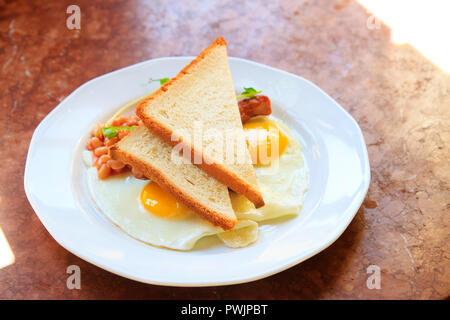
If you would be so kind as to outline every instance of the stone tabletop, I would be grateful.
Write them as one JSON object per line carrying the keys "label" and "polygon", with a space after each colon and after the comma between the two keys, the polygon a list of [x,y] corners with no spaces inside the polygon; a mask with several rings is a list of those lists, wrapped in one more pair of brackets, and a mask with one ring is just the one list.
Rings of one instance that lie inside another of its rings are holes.
{"label": "stone tabletop", "polygon": [[[392,43],[390,26],[383,24],[368,24],[371,14],[357,1],[222,1],[112,1],[0,1],[0,291],[0,299],[132,299],[136,298],[261,299],[392,299],[444,299],[450,296],[450,193],[449,189],[450,175],[450,77],[412,45]],[[268,278],[245,284],[219,287],[181,288],[147,285],[120,277],[85,262],[64,249],[50,236],[33,211],[24,193],[23,176],[27,151],[32,133],[41,120],[70,93],[86,81],[114,70],[156,57],[194,55],[219,35],[228,41],[230,55],[253,60],[300,75],[316,83],[342,105],[360,123],[370,156],[372,180],[366,200],[347,229],[337,241],[324,251],[299,265]],[[66,285],[68,265],[78,265],[81,269],[81,290],[69,290]],[[66,27],[67,7],[75,3],[81,10],[81,28],[70,30]],[[381,277],[380,288],[369,288],[366,283],[373,269],[379,268]]]}

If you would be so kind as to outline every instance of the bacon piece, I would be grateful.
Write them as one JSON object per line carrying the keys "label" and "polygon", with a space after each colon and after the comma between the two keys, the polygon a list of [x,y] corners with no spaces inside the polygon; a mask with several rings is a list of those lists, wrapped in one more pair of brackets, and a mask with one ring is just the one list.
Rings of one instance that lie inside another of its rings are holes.
{"label": "bacon piece", "polygon": [[238,104],[242,123],[244,123],[252,117],[260,115],[267,115],[271,114],[271,104],[270,100],[267,96],[263,95],[259,95],[248,99],[241,100]]}

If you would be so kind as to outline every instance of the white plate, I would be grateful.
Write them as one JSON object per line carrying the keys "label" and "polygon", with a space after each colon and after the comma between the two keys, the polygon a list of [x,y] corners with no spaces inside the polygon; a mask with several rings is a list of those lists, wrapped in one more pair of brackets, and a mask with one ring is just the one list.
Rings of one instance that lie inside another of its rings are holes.
{"label": "white plate", "polygon": [[232,249],[210,240],[201,240],[193,251],[181,252],[153,247],[133,239],[109,222],[98,210],[88,193],[81,153],[84,148],[93,124],[106,119],[120,106],[157,88],[159,83],[149,83],[149,78],[172,77],[194,57],[173,57],[150,60],[105,75],[87,82],[62,101],[40,124],[33,134],[27,157],[24,182],[27,196],[38,217],[57,242],[75,255],[113,273],[139,281],[153,284],[177,286],[208,286],[240,283],[260,279],[293,266],[325,249],[341,235],[355,215],[368,189],[370,178],[370,170],[366,147],[360,128],[349,114],[317,86],[299,76],[253,62],[236,58],[229,58],[235,88],[252,87],[262,90],[272,101],[274,114],[283,120],[298,136],[302,144],[309,173],[310,187],[305,199],[304,208],[298,217],[265,223],[260,229],[260,238],[256,244],[242,249]]}

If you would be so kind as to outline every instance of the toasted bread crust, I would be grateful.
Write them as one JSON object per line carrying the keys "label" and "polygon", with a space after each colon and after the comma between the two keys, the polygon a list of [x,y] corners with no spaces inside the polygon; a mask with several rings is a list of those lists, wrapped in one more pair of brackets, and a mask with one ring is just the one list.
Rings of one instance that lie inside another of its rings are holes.
{"label": "toasted bread crust", "polygon": [[[165,92],[175,82],[180,79],[183,75],[188,73],[191,68],[207,56],[210,51],[219,46],[226,46],[226,43],[223,37],[219,37],[209,46],[177,74],[178,75],[164,84],[151,95],[151,96],[140,102],[136,109],[136,114],[143,121],[144,125],[157,134],[173,146],[184,142],[180,139],[179,141],[172,141],[172,130],[165,126],[161,123],[152,119],[145,114],[144,109],[149,102]],[[258,208],[265,205],[262,195],[258,189],[248,185],[245,181],[232,172],[228,170],[223,166],[207,159],[204,154],[201,154],[202,159],[202,163],[197,165],[203,170],[236,192],[245,196]],[[188,145],[186,146],[190,149],[193,157],[196,152],[192,146]]]}
{"label": "toasted bread crust", "polygon": [[220,227],[225,230],[230,230],[237,224],[237,220],[228,219],[219,213],[203,205],[185,193],[175,185],[166,179],[164,174],[155,168],[133,156],[121,150],[115,145],[110,148],[110,154],[113,159],[119,160],[135,168],[144,174],[148,178],[154,181],[163,188],[169,192],[178,200],[205,219],[214,225]]}

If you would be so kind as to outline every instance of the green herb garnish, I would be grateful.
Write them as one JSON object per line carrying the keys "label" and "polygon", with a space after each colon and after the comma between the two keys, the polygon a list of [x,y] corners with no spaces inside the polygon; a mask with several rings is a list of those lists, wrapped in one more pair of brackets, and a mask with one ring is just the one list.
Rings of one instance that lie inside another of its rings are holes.
{"label": "green herb garnish", "polygon": [[244,98],[251,98],[258,94],[262,92],[263,91],[257,91],[253,88],[252,87],[246,88],[244,86],[244,91],[239,95],[236,97],[237,99]]}
{"label": "green herb garnish", "polygon": [[160,85],[162,85],[170,80],[170,78],[168,78],[154,79],[150,78],[150,82],[152,82],[159,81],[160,83]]}
{"label": "green herb garnish", "polygon": [[118,130],[124,130],[131,131],[135,129],[136,127],[137,126],[121,127],[114,127],[110,126],[108,127],[104,127],[102,130],[102,132],[103,136],[109,139],[116,137],[118,133]]}

